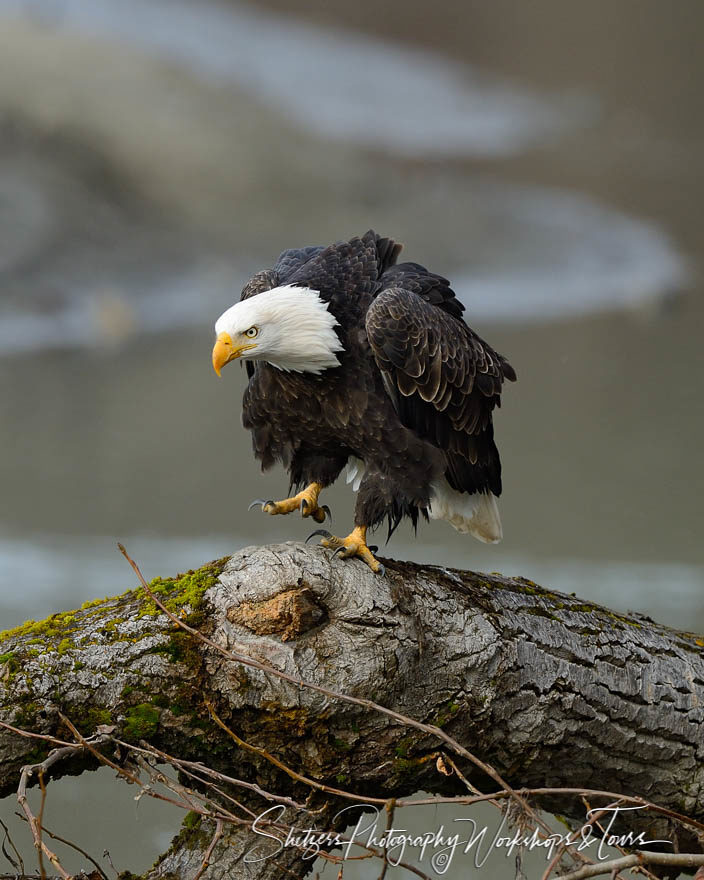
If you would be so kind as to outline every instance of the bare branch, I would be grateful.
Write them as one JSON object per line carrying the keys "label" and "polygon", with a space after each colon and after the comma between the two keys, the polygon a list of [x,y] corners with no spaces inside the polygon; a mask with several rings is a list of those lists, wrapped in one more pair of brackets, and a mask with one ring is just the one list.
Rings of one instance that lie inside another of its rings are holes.
{"label": "bare branch", "polygon": [[215,848],[223,833],[223,823],[222,819],[217,819],[215,832],[206,851],[205,851],[201,865],[193,879],[194,880],[199,880],[209,865]]}
{"label": "bare branch", "polygon": [[38,857],[41,879],[45,880],[46,875],[42,859],[45,854],[56,870],[64,880],[71,880],[70,875],[63,869],[57,855],[49,849],[41,837],[41,825],[32,812],[27,799],[26,790],[30,778],[36,774],[40,780],[44,797],[43,776],[55,763],[80,751],[81,747],[68,747],[54,750],[42,763],[23,766],[17,793],[17,799],[29,825]]}
{"label": "bare branch", "polygon": [[[15,870],[21,874],[25,874],[24,862],[20,853],[13,841],[6,824],[0,818],[0,824],[4,831],[4,838],[2,846],[2,852]],[[13,850],[17,858],[17,862],[10,856],[5,847],[5,840],[9,843]]]}

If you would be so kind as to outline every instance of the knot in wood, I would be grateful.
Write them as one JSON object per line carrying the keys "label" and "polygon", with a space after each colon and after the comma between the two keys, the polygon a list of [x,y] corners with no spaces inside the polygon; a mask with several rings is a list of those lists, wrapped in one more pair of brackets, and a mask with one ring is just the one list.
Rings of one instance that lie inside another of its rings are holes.
{"label": "knot in wood", "polygon": [[327,616],[324,608],[319,602],[310,588],[304,586],[288,589],[267,600],[257,601],[246,601],[227,610],[227,617],[230,622],[241,625],[258,635],[278,634],[283,642],[294,639],[317,625]]}

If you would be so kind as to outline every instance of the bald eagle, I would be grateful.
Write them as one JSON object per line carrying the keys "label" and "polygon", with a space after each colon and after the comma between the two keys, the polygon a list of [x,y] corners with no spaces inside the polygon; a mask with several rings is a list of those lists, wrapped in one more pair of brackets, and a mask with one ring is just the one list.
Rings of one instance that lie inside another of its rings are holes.
{"label": "bald eagle", "polygon": [[357,493],[354,528],[347,537],[339,538],[322,529],[312,533],[323,536],[322,544],[344,557],[359,557],[375,572],[385,573],[366,541],[367,530],[388,519],[389,536],[405,516],[417,527],[418,516],[448,520],[456,529],[491,544],[502,539],[502,528],[496,501],[501,492],[501,463],[493,435],[492,410],[499,405],[503,381],[516,379],[515,370],[462,320],[463,308],[446,279],[413,262],[396,263],[402,245],[371,232],[327,247],[308,247],[283,251],[273,268],[258,273],[244,286],[240,300],[217,319],[212,361],[217,375],[225,364],[238,358],[245,362],[249,379],[243,401],[243,425],[252,432],[254,452],[264,470],[281,461],[290,474],[289,498],[279,501],[254,501],[269,515],[299,512],[321,524],[330,509],[318,504],[321,491],[335,481],[344,468]]}

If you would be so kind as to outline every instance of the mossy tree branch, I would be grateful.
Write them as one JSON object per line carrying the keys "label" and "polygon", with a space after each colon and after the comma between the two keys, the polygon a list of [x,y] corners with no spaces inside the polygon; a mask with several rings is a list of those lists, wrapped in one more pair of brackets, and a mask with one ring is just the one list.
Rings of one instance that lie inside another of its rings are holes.
{"label": "mossy tree branch", "polygon": [[[496,769],[513,788],[589,788],[642,796],[666,808],[704,822],[704,642],[694,634],[676,632],[637,615],[624,616],[575,598],[542,589],[529,581],[388,561],[386,578],[378,578],[357,561],[334,560],[322,549],[290,544],[250,549],[175,579],[153,581],[150,587],[169,609],[219,646],[327,690],[372,700],[401,714],[437,726]],[[215,771],[245,780],[251,788],[230,793],[255,815],[271,805],[252,785],[317,810],[315,827],[333,827],[335,813],[345,801],[319,787],[343,789],[380,802],[422,789],[448,796],[468,793],[458,776],[439,772],[435,756],[448,748],[438,737],[382,714],[242,664],[182,631],[139,589],[0,635],[0,721],[75,742],[60,715],[70,718],[85,737],[104,724],[114,728],[114,736],[135,744],[142,739],[186,761],[202,761]],[[290,849],[273,860],[244,865],[244,856],[260,838],[233,824],[219,837],[203,876],[282,877],[289,871],[302,878],[313,864]],[[216,823],[198,820],[189,824],[149,876],[194,877],[212,841]],[[0,794],[16,790],[21,766],[45,758],[46,746],[0,728]],[[664,816],[629,818],[630,828],[647,825],[649,836],[676,839],[680,850],[701,851],[694,834],[674,829]],[[579,798],[553,794],[538,801],[545,808],[583,822],[585,813]],[[497,787],[477,766],[452,754],[471,784],[490,792]],[[73,773],[98,766],[94,755],[86,752],[54,770]],[[289,807],[282,824],[312,824],[294,807]],[[239,739],[256,748],[243,748],[218,726],[207,705]],[[281,763],[319,784],[316,792],[281,768]]]}

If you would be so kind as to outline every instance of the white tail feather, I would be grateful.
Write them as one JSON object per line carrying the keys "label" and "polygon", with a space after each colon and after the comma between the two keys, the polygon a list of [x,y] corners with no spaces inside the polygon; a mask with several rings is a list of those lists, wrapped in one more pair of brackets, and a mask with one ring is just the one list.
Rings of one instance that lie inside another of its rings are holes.
{"label": "white tail feather", "polygon": [[433,519],[442,519],[448,522],[461,533],[468,533],[486,543],[498,543],[503,537],[502,527],[496,497],[491,493],[478,493],[470,495],[453,490],[445,480],[432,486],[433,494],[428,515]]}
{"label": "white tail feather", "polygon": [[365,472],[365,466],[363,461],[355,457],[351,456],[348,460],[346,467],[346,482],[354,484],[352,487],[355,492],[359,490],[360,485]]}

